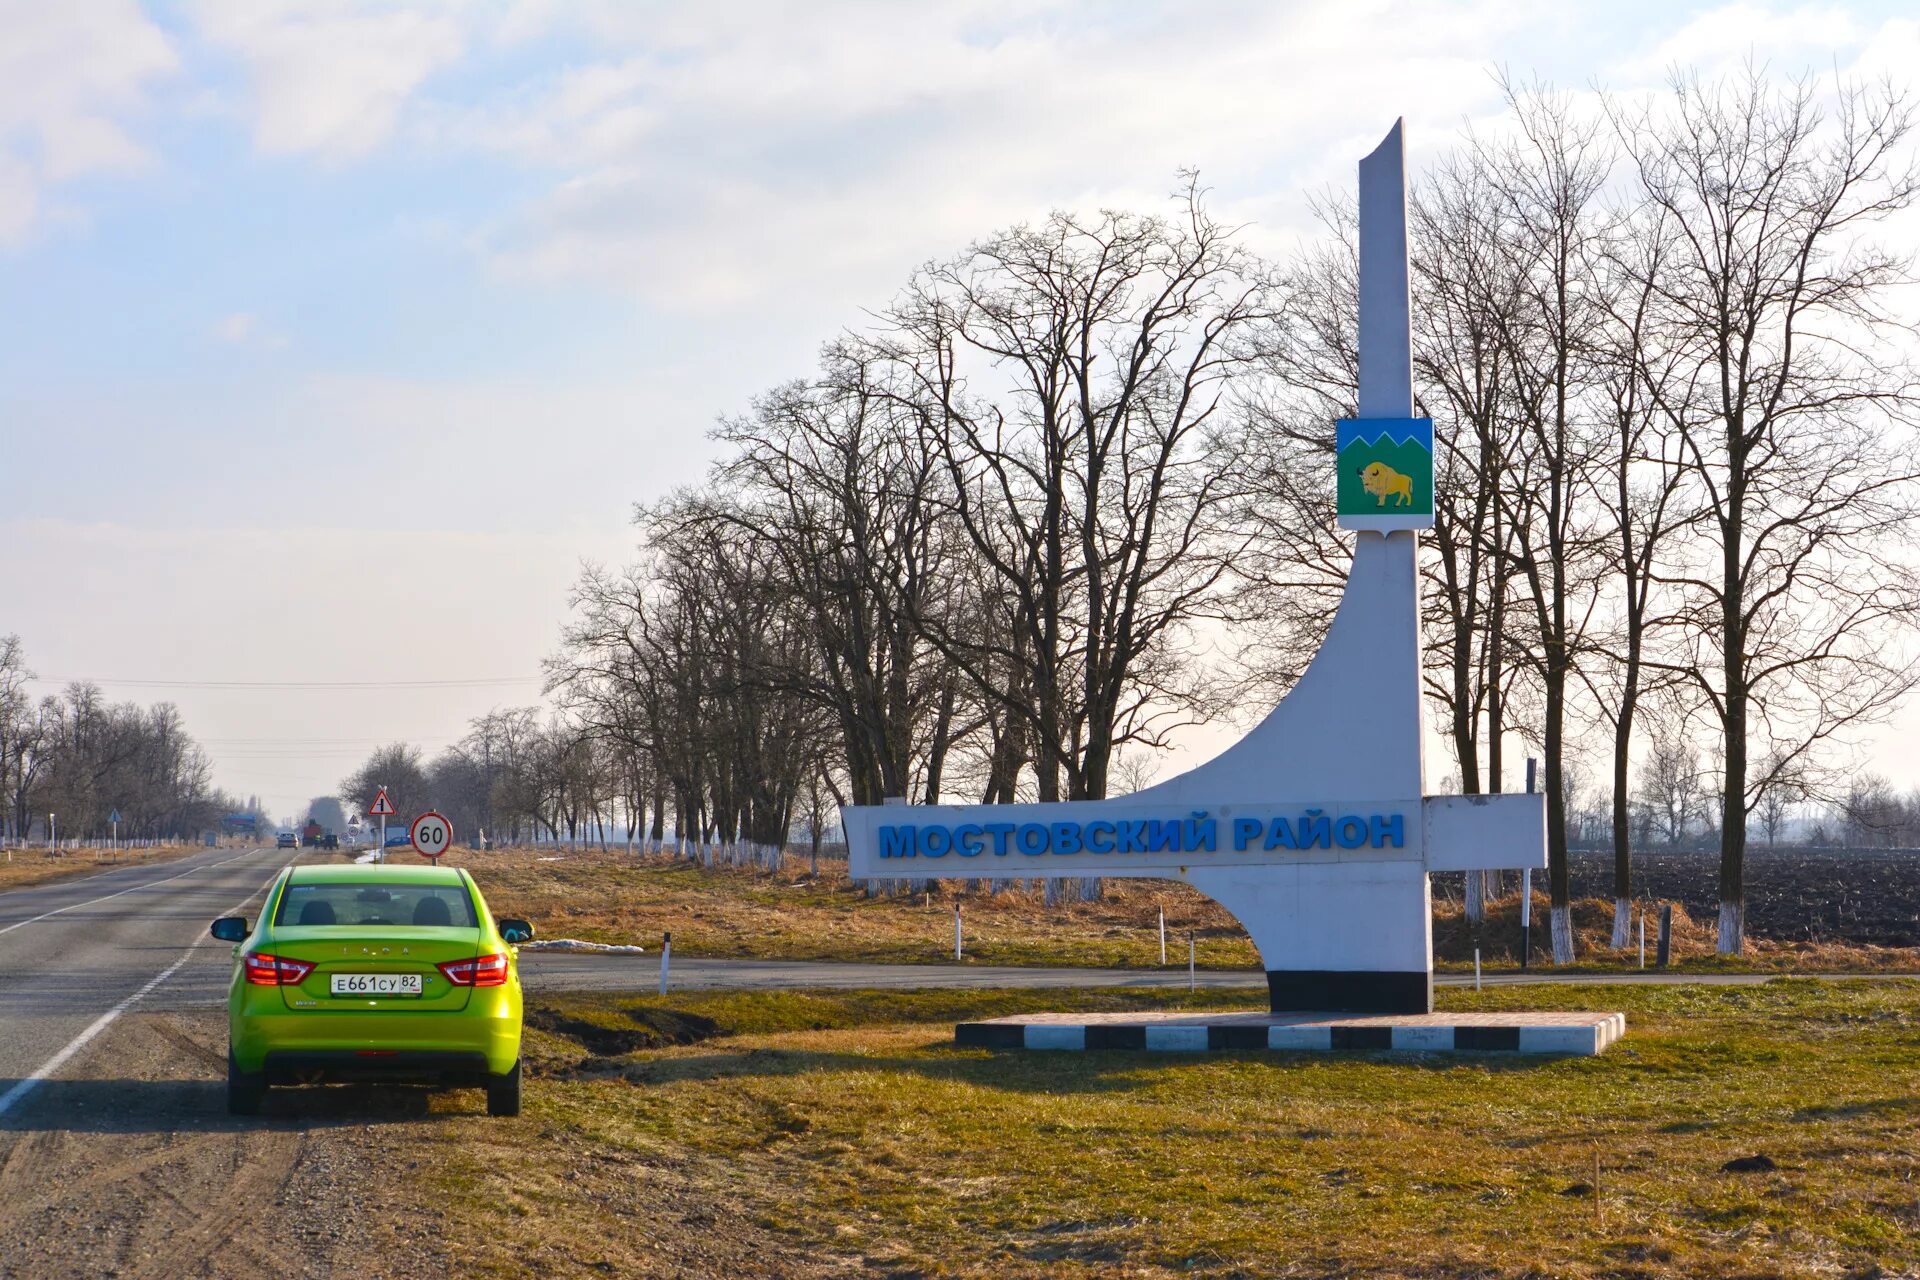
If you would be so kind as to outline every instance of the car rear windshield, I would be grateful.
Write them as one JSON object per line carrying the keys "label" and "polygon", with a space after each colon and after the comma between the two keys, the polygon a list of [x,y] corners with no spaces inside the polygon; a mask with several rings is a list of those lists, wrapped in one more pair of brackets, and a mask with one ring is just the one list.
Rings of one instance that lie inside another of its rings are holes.
{"label": "car rear windshield", "polygon": [[290,883],[280,898],[273,922],[277,926],[357,926],[376,925],[478,927],[470,894],[460,885],[404,884],[349,881]]}

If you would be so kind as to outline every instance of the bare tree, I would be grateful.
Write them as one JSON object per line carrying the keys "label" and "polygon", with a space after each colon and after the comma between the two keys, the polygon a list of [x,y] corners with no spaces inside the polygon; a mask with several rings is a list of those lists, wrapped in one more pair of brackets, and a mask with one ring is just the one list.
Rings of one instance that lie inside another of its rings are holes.
{"label": "bare tree", "polygon": [[1656,737],[1640,777],[1640,793],[1669,848],[1679,848],[1697,820],[1702,817],[1703,775],[1697,750],[1677,727],[1671,727]]}
{"label": "bare tree", "polygon": [[1546,800],[1552,949],[1555,963],[1571,963],[1573,955],[1565,784],[1569,703],[1604,571],[1597,553],[1605,533],[1593,516],[1605,459],[1584,402],[1597,379],[1591,356],[1604,316],[1594,283],[1604,239],[1598,203],[1614,159],[1598,123],[1579,119],[1567,98],[1540,89],[1521,91],[1509,86],[1509,104],[1519,127],[1515,141],[1482,145],[1499,207],[1499,243],[1510,258],[1516,305],[1488,308],[1498,326],[1518,429],[1504,483],[1493,488],[1513,537],[1506,555],[1530,617],[1521,638],[1544,706],[1540,730]]}
{"label": "bare tree", "polygon": [[[1178,221],[1109,212],[1087,221],[1064,213],[990,237],[957,259],[923,270],[889,316],[894,329],[885,339],[921,420],[925,446],[947,469],[943,493],[993,594],[1010,602],[1005,634],[958,631],[945,614],[923,617],[927,634],[982,695],[997,702],[1031,747],[1039,798],[1100,798],[1115,748],[1130,741],[1160,742],[1171,710],[1196,705],[1180,646],[1191,622],[1227,610],[1227,568],[1246,539],[1226,518],[1238,480],[1234,381],[1251,367],[1257,330],[1271,317],[1272,291],[1261,264],[1206,212],[1198,185],[1187,184]],[[1008,671],[1022,672],[1017,693],[1002,682]]]}
{"label": "bare tree", "polygon": [[1733,955],[1744,948],[1746,815],[1766,780],[1754,775],[1752,745],[1788,766],[1837,733],[1883,714],[1916,678],[1889,643],[1889,630],[1911,619],[1916,593],[1890,546],[1907,529],[1915,471],[1911,443],[1889,436],[1909,392],[1909,379],[1889,350],[1888,288],[1905,275],[1905,260],[1866,241],[1872,225],[1913,203],[1917,182],[1900,157],[1911,126],[1911,109],[1893,89],[1837,84],[1824,109],[1807,81],[1779,89],[1753,71],[1713,86],[1678,77],[1667,105],[1618,117],[1645,198],[1676,228],[1674,271],[1661,292],[1668,344],[1685,347],[1698,373],[1683,380],[1695,395],[1669,408],[1699,513],[1691,529],[1710,551],[1669,570],[1687,599],[1682,619],[1691,649],[1668,667],[1689,681],[1720,730],[1720,952]]}
{"label": "bare tree", "polygon": [[1760,790],[1754,811],[1760,821],[1761,829],[1769,849],[1774,848],[1792,816],[1795,806],[1808,797],[1805,777],[1779,759],[1769,758],[1763,763],[1762,776],[1769,780]]}
{"label": "bare tree", "polygon": [[1595,497],[1606,504],[1612,525],[1612,566],[1619,574],[1612,625],[1601,647],[1609,661],[1604,675],[1590,669],[1583,675],[1598,714],[1612,729],[1611,833],[1614,865],[1612,947],[1628,946],[1633,892],[1631,782],[1637,719],[1642,698],[1662,684],[1660,672],[1648,670],[1663,623],[1657,591],[1668,539],[1686,525],[1686,511],[1681,494],[1685,473],[1677,441],[1664,429],[1668,412],[1693,402],[1693,389],[1684,380],[1695,375],[1680,349],[1661,343],[1660,304],[1664,293],[1677,286],[1670,272],[1678,230],[1670,216],[1657,208],[1620,217],[1606,241],[1596,284],[1605,316],[1593,350],[1596,374],[1595,398],[1605,433],[1608,475]]}

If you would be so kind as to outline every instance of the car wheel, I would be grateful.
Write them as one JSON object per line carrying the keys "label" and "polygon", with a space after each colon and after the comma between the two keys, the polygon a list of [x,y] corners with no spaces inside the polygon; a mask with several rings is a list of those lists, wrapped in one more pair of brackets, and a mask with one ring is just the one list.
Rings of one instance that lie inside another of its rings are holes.
{"label": "car wheel", "polygon": [[243,1073],[238,1067],[237,1061],[230,1048],[227,1072],[227,1109],[230,1114],[240,1116],[253,1116],[259,1112],[267,1087],[263,1073]]}
{"label": "car wheel", "polygon": [[521,1108],[521,1063],[517,1061],[508,1073],[491,1077],[487,1086],[487,1111],[490,1116],[518,1116]]}

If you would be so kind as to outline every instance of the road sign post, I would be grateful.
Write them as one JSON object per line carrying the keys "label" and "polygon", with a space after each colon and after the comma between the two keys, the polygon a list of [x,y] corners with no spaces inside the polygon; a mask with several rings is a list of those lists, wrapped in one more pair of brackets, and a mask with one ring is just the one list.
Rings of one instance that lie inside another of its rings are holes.
{"label": "road sign post", "polygon": [[451,845],[453,834],[450,822],[442,815],[432,810],[415,818],[409,829],[409,837],[414,850],[435,863]]}
{"label": "road sign post", "polygon": [[384,863],[386,843],[386,817],[396,814],[396,810],[385,787],[381,786],[368,810],[369,816],[377,816],[380,820],[380,838],[375,860]]}

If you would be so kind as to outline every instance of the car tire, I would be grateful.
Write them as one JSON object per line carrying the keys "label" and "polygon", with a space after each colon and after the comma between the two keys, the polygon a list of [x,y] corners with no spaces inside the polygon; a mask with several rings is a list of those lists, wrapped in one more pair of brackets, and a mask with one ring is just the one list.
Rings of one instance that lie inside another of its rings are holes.
{"label": "car tire", "polygon": [[521,1107],[521,1064],[517,1060],[509,1072],[491,1077],[487,1086],[487,1111],[490,1116],[507,1117],[520,1115]]}
{"label": "car tire", "polygon": [[256,1116],[261,1108],[267,1088],[264,1075],[260,1073],[247,1073],[240,1070],[230,1048],[227,1071],[227,1110],[229,1114],[239,1116]]}

